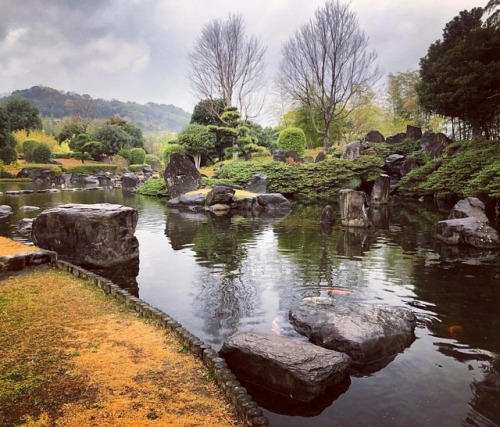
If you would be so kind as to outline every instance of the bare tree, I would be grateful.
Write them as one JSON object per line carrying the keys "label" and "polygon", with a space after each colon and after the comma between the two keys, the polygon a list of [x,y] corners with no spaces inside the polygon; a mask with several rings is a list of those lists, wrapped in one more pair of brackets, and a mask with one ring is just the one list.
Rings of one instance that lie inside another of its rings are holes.
{"label": "bare tree", "polygon": [[84,130],[84,132],[88,132],[91,124],[95,121],[99,114],[99,109],[97,103],[93,100],[91,96],[87,94],[81,95],[77,95],[75,94],[64,103],[69,112],[74,122],[80,125]]}
{"label": "bare tree", "polygon": [[189,69],[188,76],[191,82],[194,93],[201,99],[223,99],[227,106],[237,106],[244,115],[248,115],[252,97],[264,84],[264,64],[263,59],[266,49],[256,37],[249,37],[245,35],[245,26],[241,15],[229,15],[228,21],[215,20],[207,24],[203,28],[200,36],[197,40],[193,51],[188,55]]}
{"label": "bare tree", "polygon": [[[376,58],[375,52],[368,50],[368,39],[359,28],[356,14],[349,10],[348,5],[341,4],[338,0],[334,0],[327,3],[316,11],[313,20],[299,28],[295,33],[283,46],[278,82],[296,104],[304,106],[308,109],[316,131],[322,136],[324,152],[328,149],[331,123],[335,120],[343,119],[358,106],[355,99],[363,99],[359,95],[368,90],[378,77],[378,70],[374,63]],[[315,120],[319,112],[322,121]]]}

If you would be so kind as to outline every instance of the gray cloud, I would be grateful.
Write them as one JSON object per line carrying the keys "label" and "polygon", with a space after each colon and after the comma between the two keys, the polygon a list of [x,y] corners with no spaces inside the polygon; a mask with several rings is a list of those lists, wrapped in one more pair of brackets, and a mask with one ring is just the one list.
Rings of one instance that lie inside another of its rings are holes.
{"label": "gray cloud", "polygon": [[[191,111],[196,101],[190,93],[189,83],[186,78],[186,57],[205,23],[217,18],[225,19],[229,13],[241,13],[245,19],[248,33],[259,37],[268,48],[266,58],[268,79],[271,83],[279,63],[281,44],[289,38],[298,26],[307,22],[313,15],[315,9],[323,4],[323,0],[237,0],[230,2],[226,0],[43,0],[0,0],[0,93],[26,88],[40,84],[63,90],[87,93],[92,96],[125,101],[171,103]],[[412,2],[381,0],[352,0],[351,8],[357,12],[360,26],[370,38],[372,48],[377,51],[381,70],[385,73],[418,68],[419,58],[425,55],[429,45],[441,36],[443,26],[461,10],[483,5],[473,0],[416,0]]]}

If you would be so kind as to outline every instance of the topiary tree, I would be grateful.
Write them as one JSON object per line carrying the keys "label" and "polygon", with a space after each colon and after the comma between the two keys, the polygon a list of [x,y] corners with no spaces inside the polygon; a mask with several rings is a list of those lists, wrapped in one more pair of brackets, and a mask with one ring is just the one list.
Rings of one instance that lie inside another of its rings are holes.
{"label": "topiary tree", "polygon": [[300,157],[304,154],[306,146],[306,138],[305,134],[303,130],[299,128],[287,128],[280,132],[278,140],[278,147],[283,151],[295,151]]}
{"label": "topiary tree", "polygon": [[196,168],[199,169],[201,162],[201,156],[208,153],[208,150],[214,146],[214,137],[213,133],[209,132],[208,127],[200,124],[193,123],[185,127],[178,135],[178,141],[186,153],[190,154],[194,159]]}
{"label": "topiary tree", "polygon": [[146,154],[145,150],[141,148],[134,148],[130,150],[130,164],[134,165],[139,164],[144,164],[144,162]]}
{"label": "topiary tree", "polygon": [[41,143],[33,149],[33,162],[37,163],[42,164],[48,163],[52,153],[50,148],[47,144],[43,143]]}
{"label": "topiary tree", "polygon": [[131,164],[130,162],[131,154],[131,150],[129,149],[122,149],[118,151],[117,155],[122,157],[127,160],[128,163]]}

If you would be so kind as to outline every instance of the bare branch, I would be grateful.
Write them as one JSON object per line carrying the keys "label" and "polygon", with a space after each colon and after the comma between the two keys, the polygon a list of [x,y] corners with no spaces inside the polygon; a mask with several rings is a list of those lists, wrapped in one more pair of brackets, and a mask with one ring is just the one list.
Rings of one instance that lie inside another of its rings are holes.
{"label": "bare branch", "polygon": [[188,78],[190,79],[193,91],[200,99],[224,99],[227,106],[236,105],[244,114],[249,112],[252,95],[264,86],[264,55],[266,50],[256,38],[246,36],[244,22],[240,15],[230,15],[227,21],[214,20],[203,27],[201,35],[197,40],[193,51],[188,55],[189,69]]}
{"label": "bare branch", "polygon": [[311,118],[316,117],[312,112],[319,112],[324,123],[313,122],[317,132],[323,136],[323,147],[326,152],[329,144],[329,129],[332,122],[337,119],[346,117],[356,106],[352,101],[354,98],[359,99],[359,95],[368,90],[378,77],[378,69],[374,65],[376,54],[368,50],[368,39],[359,28],[355,13],[349,10],[348,5],[343,5],[337,0],[328,2],[315,12],[314,18],[307,24],[299,28],[295,33],[282,47],[282,60],[278,80],[283,90],[298,104],[307,108],[311,113]]}

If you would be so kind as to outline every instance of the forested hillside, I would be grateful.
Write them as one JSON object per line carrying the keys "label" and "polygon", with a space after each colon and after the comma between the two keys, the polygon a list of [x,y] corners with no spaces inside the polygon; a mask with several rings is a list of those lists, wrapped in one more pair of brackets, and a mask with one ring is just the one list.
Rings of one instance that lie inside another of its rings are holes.
{"label": "forested hillside", "polygon": [[11,95],[0,99],[0,104],[4,103],[9,99],[15,97],[27,100],[33,106],[40,110],[42,116],[60,118],[73,115],[83,115],[101,119],[107,119],[114,116],[119,116],[136,125],[145,131],[162,131],[166,130],[177,132],[189,122],[191,115],[180,108],[173,105],[150,103],[143,105],[133,102],[125,102],[114,100],[93,99],[90,95],[82,95],[72,92],[65,92],[43,86],[35,86],[29,89],[14,91]]}

